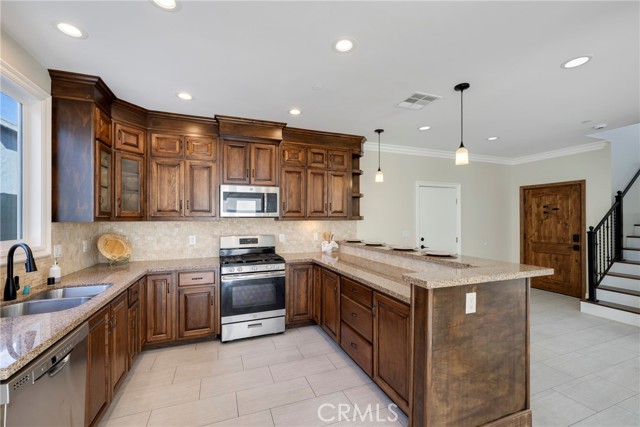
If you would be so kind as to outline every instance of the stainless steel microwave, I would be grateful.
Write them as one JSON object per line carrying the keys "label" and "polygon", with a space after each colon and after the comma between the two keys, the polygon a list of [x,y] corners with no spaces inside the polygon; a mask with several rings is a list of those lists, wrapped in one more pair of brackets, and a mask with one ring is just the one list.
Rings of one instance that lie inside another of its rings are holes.
{"label": "stainless steel microwave", "polygon": [[279,187],[236,185],[220,185],[220,217],[279,217]]}

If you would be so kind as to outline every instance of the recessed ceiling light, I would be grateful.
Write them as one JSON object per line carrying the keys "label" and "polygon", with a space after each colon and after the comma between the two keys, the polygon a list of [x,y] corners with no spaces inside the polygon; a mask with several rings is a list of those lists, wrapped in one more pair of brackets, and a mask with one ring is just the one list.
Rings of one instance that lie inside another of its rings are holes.
{"label": "recessed ceiling light", "polygon": [[174,0],[152,0],[154,4],[163,9],[170,10],[175,9],[177,5],[176,1]]}
{"label": "recessed ceiling light", "polygon": [[577,67],[583,65],[588,62],[591,58],[591,56],[582,56],[570,60],[562,64],[562,67],[568,69]]}
{"label": "recessed ceiling light", "polygon": [[193,99],[192,95],[186,92],[180,92],[175,95],[182,100],[189,101]]}
{"label": "recessed ceiling light", "polygon": [[301,115],[301,110],[297,109],[298,108],[294,108],[289,110],[289,114],[292,115],[296,116]]}
{"label": "recessed ceiling light", "polygon": [[71,24],[63,22],[59,22],[56,26],[58,30],[67,35],[74,38],[86,38],[85,34],[78,28],[75,26]]}
{"label": "recessed ceiling light", "polygon": [[423,131],[431,129],[431,127],[429,126],[422,126],[417,128],[419,129],[417,130]]}
{"label": "recessed ceiling light", "polygon": [[346,38],[342,38],[335,42],[334,47],[335,50],[340,53],[346,53],[352,51],[355,46],[355,40],[352,38],[344,37]]}
{"label": "recessed ceiling light", "polygon": [[499,139],[499,137],[495,136],[491,136],[493,137],[488,137],[487,140],[490,141],[494,141]]}

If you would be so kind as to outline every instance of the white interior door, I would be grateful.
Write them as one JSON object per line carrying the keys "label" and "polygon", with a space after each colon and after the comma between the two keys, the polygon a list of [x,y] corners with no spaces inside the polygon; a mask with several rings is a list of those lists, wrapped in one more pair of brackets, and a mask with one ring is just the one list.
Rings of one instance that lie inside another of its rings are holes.
{"label": "white interior door", "polygon": [[460,227],[460,202],[459,198],[460,188],[459,184],[441,184],[417,183],[417,243],[418,248],[426,247],[433,250],[446,251],[460,254],[461,250]]}

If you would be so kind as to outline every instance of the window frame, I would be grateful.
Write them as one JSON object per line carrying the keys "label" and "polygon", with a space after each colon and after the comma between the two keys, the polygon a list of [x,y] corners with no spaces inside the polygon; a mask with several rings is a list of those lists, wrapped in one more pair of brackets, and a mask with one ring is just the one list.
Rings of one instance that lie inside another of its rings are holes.
{"label": "window frame", "polygon": [[[22,239],[0,242],[0,265],[6,265],[7,252],[14,243],[23,242],[29,245],[36,259],[51,255],[51,134],[52,100],[51,95],[22,74],[0,57],[0,87],[2,91],[22,104],[22,172],[23,176],[22,187]],[[25,260],[24,252],[18,251],[13,261]]]}

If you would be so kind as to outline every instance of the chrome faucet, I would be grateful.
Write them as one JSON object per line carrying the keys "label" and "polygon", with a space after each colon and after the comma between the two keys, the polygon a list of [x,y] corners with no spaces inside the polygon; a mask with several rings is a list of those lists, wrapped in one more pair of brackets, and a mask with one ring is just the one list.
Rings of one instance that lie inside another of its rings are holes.
{"label": "chrome faucet", "polygon": [[13,259],[15,250],[19,247],[23,248],[26,254],[25,268],[27,272],[37,271],[36,264],[30,247],[24,243],[14,244],[8,251],[7,266],[7,276],[4,291],[4,301],[16,300],[18,287],[14,281],[13,270]]}

